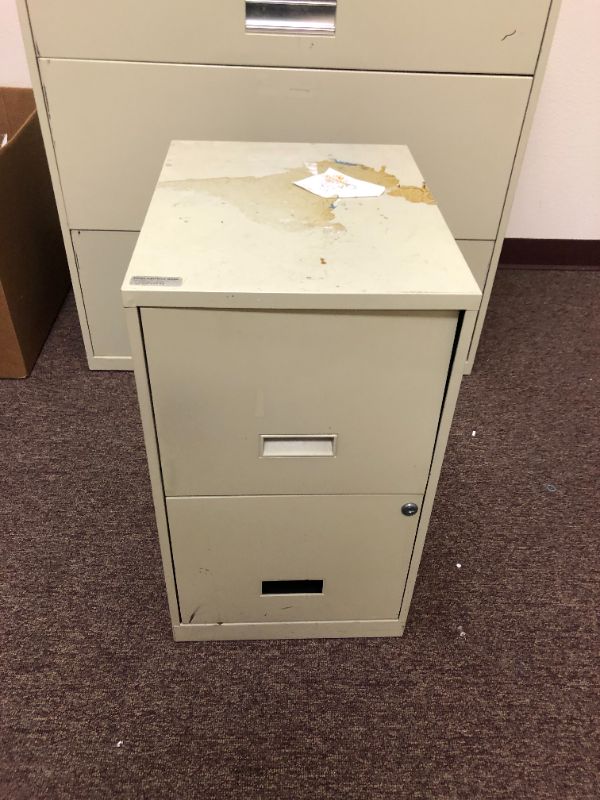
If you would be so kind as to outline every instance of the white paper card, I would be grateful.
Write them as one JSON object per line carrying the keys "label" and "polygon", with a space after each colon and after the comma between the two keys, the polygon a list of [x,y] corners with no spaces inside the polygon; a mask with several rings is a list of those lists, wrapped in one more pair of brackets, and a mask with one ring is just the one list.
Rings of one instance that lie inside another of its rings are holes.
{"label": "white paper card", "polygon": [[312,193],[324,198],[351,198],[380,197],[385,191],[385,187],[348,176],[329,167],[324,173],[318,174],[296,182],[294,184]]}

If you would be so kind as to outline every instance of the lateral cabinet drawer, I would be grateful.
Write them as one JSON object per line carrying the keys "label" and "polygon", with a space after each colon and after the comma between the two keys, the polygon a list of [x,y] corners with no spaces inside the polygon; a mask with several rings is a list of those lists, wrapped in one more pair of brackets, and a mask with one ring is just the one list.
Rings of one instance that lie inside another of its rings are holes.
{"label": "lateral cabinet drawer", "polygon": [[138,232],[122,231],[89,231],[74,230],[71,234],[77,261],[79,278],[85,300],[86,316],[90,334],[94,356],[107,357],[126,357],[130,355],[130,349],[122,305],[120,288],[138,237]]}
{"label": "lateral cabinet drawer", "polygon": [[495,239],[531,86],[531,78],[249,68],[232,68],[51,60],[40,61],[69,227],[77,229],[140,230],[170,140],[309,141],[390,144],[409,145],[456,239]]}
{"label": "lateral cabinet drawer", "polygon": [[457,325],[457,312],[293,312],[142,308],[141,316],[165,490],[167,496],[212,495],[365,493],[423,492],[428,474]]}
{"label": "lateral cabinet drawer", "polygon": [[166,499],[181,620],[183,624],[209,624],[244,622],[273,622],[394,619],[398,618],[419,516],[404,516],[402,506],[407,503],[421,504],[421,496],[360,496],[189,498]]}
{"label": "lateral cabinet drawer", "polygon": [[[132,231],[89,231],[72,231],[73,243],[77,258],[79,277],[85,299],[86,317],[95,356],[108,357],[126,357],[131,355],[121,300],[121,285],[139,233]],[[458,241],[459,245],[480,287],[483,288],[493,248],[493,242],[472,242]]]}
{"label": "lateral cabinet drawer", "polygon": [[[28,8],[38,50],[42,57],[292,67],[489,73],[498,74],[533,74],[549,10],[550,0],[379,0],[325,0],[305,2],[285,0],[258,8],[256,0],[179,0],[168,2],[159,0],[55,0],[28,0]],[[264,30],[271,29],[270,33],[252,32],[259,16]]]}
{"label": "lateral cabinet drawer", "polygon": [[493,241],[469,241],[459,240],[457,243],[480,289],[484,288],[495,244]]}

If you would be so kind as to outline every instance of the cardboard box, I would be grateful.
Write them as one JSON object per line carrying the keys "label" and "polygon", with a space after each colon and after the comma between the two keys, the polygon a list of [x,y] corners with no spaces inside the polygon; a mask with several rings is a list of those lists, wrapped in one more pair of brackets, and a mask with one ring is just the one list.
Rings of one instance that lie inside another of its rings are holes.
{"label": "cardboard box", "polygon": [[0,148],[0,377],[25,378],[31,371],[70,286],[68,268],[51,181],[33,95],[30,89],[0,88],[0,145],[4,134],[8,134],[7,144]]}

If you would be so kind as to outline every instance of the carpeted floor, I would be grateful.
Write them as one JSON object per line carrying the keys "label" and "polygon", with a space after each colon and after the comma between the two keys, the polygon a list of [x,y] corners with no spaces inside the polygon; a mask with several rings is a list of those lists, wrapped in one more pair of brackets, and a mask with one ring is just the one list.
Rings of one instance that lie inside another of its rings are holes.
{"label": "carpeted floor", "polygon": [[0,798],[15,798],[265,800],[519,799],[596,800],[600,795],[599,598],[600,272],[502,271],[498,278],[474,375],[465,379],[406,634],[403,639],[176,644],[171,639],[133,378],[129,373],[90,373],[86,367],[73,302],[67,302],[30,380],[0,382],[1,442],[2,697]]}

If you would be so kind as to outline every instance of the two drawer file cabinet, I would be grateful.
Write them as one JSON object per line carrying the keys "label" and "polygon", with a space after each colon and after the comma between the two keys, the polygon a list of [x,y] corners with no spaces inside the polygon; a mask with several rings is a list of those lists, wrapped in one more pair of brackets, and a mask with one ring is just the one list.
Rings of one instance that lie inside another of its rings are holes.
{"label": "two drawer file cabinet", "polygon": [[[282,638],[402,635],[481,292],[406,146],[401,146],[173,141],[122,287],[142,416],[173,629],[176,640]],[[378,197],[319,197],[294,182],[329,169],[382,187]]]}

